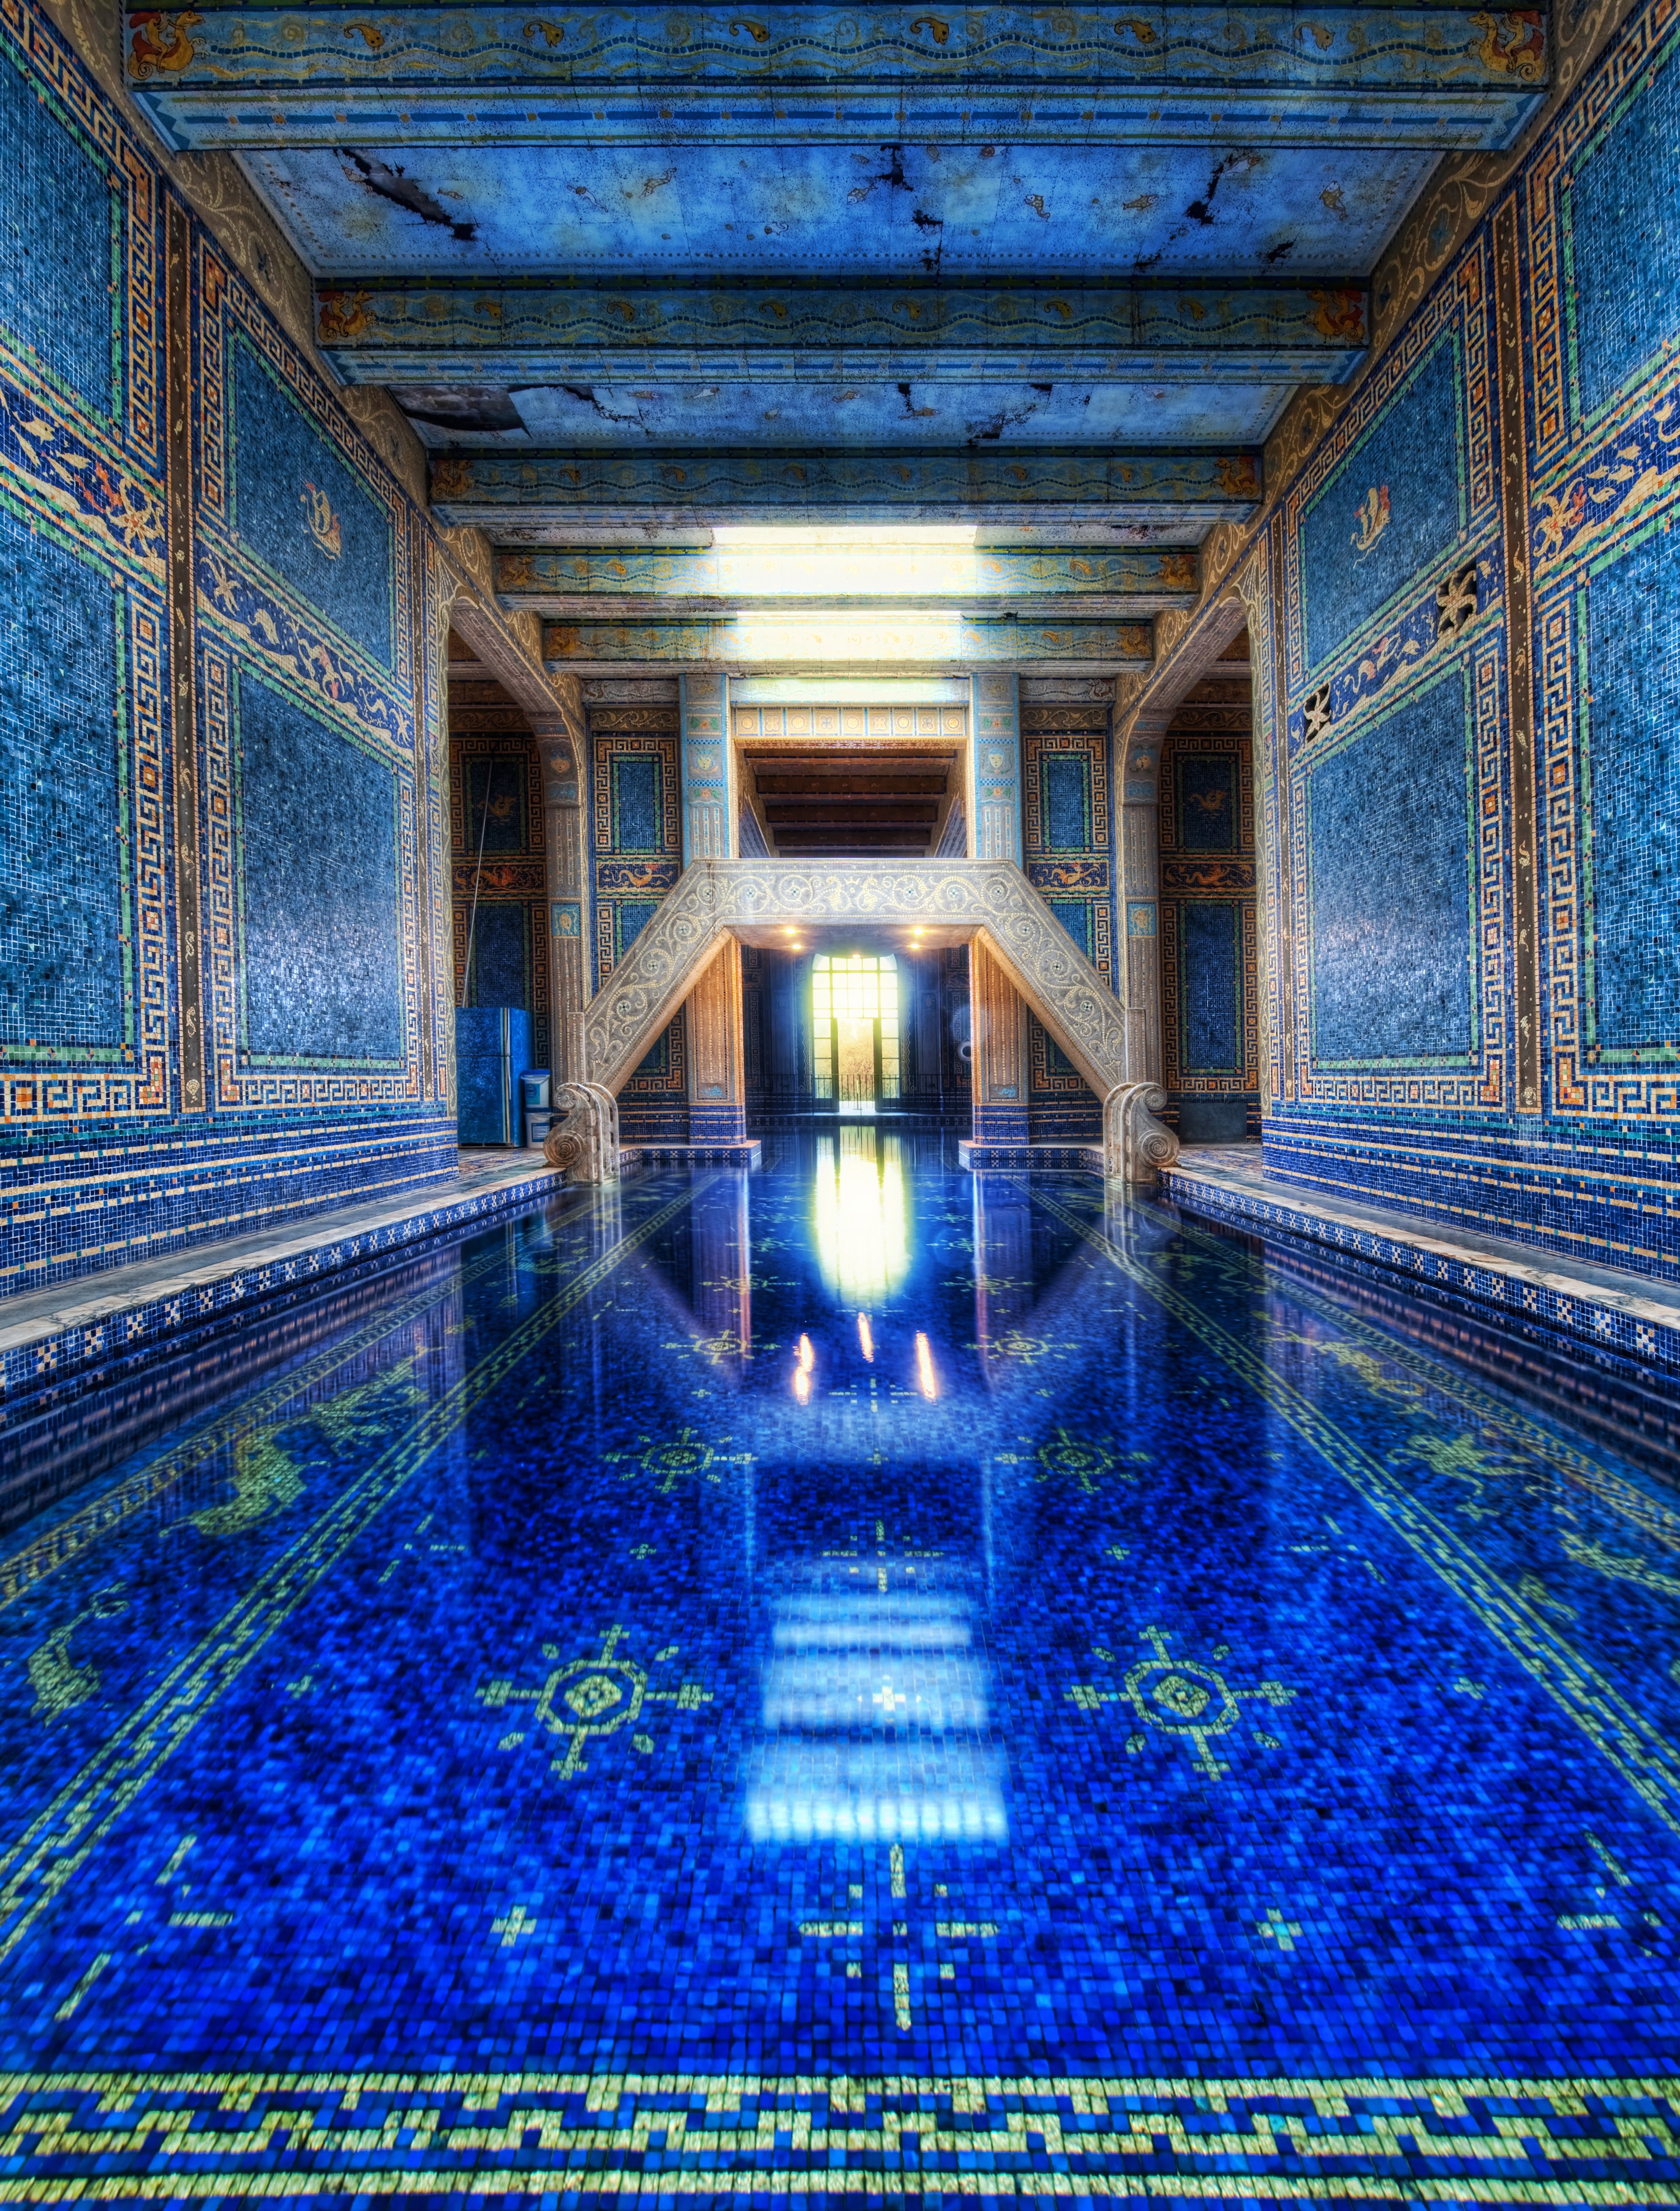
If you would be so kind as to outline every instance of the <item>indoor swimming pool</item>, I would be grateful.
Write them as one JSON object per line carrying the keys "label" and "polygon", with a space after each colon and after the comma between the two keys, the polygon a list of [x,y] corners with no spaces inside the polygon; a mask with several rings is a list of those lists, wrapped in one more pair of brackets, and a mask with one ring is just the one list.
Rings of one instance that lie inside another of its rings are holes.
{"label": "indoor swimming pool", "polygon": [[0,2196],[7,2201],[309,2198],[1124,2194],[1567,2202],[1677,2200],[1680,2002],[1680,1402],[1669,1385],[1302,1245],[1265,1244],[1079,1176],[960,1173],[953,1143],[854,1125],[831,1137],[769,1140],[764,1171],[656,1171],[432,1247],[177,1352],[172,1363],[14,1406],[4,1431],[0,1900]]}

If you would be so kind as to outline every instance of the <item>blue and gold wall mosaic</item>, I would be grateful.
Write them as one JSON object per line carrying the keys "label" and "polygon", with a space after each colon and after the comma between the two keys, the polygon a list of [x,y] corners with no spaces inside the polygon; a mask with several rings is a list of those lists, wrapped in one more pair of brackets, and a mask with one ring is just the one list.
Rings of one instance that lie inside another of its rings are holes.
{"label": "blue and gold wall mosaic", "polygon": [[[594,874],[594,986],[599,989],[677,881],[682,868],[679,710],[673,701],[596,706],[590,708],[592,762],[589,807],[589,847]],[[620,1130],[625,1142],[686,1140],[688,1134],[688,1074],[685,1009],[680,1009],[619,1093]]]}
{"label": "blue and gold wall mosaic", "polygon": [[390,470],[196,221],[45,17],[20,0],[0,15],[0,754],[9,789],[0,817],[0,1119],[5,1160],[0,1293],[328,1202],[432,1181],[452,1166],[448,974],[439,958],[444,906],[438,628],[446,581],[427,527]]}
{"label": "blue and gold wall mosaic", "polygon": [[[1025,872],[1073,940],[1112,987],[1115,900],[1114,818],[1110,800],[1112,755],[1107,701],[1024,703],[1020,709]],[[1032,1140],[1048,1142],[1101,1133],[1101,1103],[1036,1019],[1029,1015],[1029,1127]]]}
{"label": "blue and gold wall mosaic", "polygon": [[552,1066],[548,914],[541,766],[526,718],[498,683],[452,677],[450,700],[453,965],[457,1003],[521,1008],[530,1015],[533,1064]]}
{"label": "blue and gold wall mosaic", "polygon": [[1193,689],[1175,716],[1161,748],[1159,794],[1160,893],[1163,1081],[1183,1142],[1236,1142],[1259,1133],[1258,961],[1249,673],[1245,661],[1222,664]]}
{"label": "blue and gold wall mosaic", "polygon": [[1671,889],[1680,798],[1671,736],[1680,680],[1668,538],[1680,493],[1680,289],[1660,234],[1679,185],[1680,23],[1659,4],[1637,10],[1580,82],[1282,499],[1240,578],[1255,638],[1266,942],[1265,1140],[1272,1172],[1556,1244],[1582,1257],[1671,1275],[1680,1271],[1680,918]]}

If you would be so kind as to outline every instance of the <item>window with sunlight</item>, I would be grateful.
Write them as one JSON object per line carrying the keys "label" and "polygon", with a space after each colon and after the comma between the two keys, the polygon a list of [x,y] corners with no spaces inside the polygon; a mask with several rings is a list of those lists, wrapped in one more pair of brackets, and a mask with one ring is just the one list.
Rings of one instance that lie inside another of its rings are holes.
{"label": "window with sunlight", "polygon": [[813,1043],[814,1095],[818,1101],[835,1104],[842,1114],[873,1115],[879,1104],[896,1103],[899,1096],[899,991],[896,959],[891,954],[817,956],[813,971]]}

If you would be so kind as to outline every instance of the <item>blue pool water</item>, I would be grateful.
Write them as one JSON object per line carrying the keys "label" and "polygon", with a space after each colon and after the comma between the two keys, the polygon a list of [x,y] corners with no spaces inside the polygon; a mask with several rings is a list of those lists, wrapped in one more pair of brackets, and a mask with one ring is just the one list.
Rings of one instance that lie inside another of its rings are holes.
{"label": "blue pool water", "polygon": [[1674,1392],[1540,1336],[1493,1333],[1448,1302],[1067,1178],[962,1175],[940,1148],[865,1129],[783,1146],[763,1172],[659,1172],[499,1225],[76,1398],[10,1414],[0,1580],[0,2153],[6,2199],[334,2196],[1218,2192],[1545,2201],[1680,2200],[1680,1534]]}

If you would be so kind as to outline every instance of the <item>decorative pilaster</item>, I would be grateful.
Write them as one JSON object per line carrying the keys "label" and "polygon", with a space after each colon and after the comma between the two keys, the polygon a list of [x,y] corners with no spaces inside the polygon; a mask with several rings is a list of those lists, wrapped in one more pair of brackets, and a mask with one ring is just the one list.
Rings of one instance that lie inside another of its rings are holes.
{"label": "decorative pilaster", "polygon": [[967,812],[971,828],[970,857],[980,860],[1004,860],[1022,865],[1024,854],[1018,679],[1013,673],[977,675],[971,680],[970,736],[968,751]]}
{"label": "decorative pilaster", "polygon": [[1121,810],[1121,866],[1125,999],[1127,1064],[1134,1079],[1154,1085],[1160,1081],[1163,1063],[1162,1026],[1162,986],[1158,926],[1158,809],[1152,797],[1148,803],[1128,800]]}
{"label": "decorative pilaster", "polygon": [[694,987],[686,1002],[690,1069],[689,1141],[695,1145],[739,1143],[745,1138],[745,1112],[741,949],[739,941],[730,936]]}
{"label": "decorative pilaster", "polygon": [[720,675],[689,673],[680,678],[683,857],[685,868],[700,860],[731,858],[735,853],[735,818],[732,750],[727,723],[727,678]]}
{"label": "decorative pilaster", "polygon": [[1015,986],[983,939],[976,938],[970,947],[972,1040],[973,1140],[976,1144],[1025,1145],[1030,1140],[1028,1103],[1028,1035],[1026,1008]]}
{"label": "decorative pilaster", "polygon": [[550,930],[551,1052],[554,1087],[588,1080],[582,1017],[589,995],[586,954],[590,925],[581,778],[585,754],[585,722],[580,688],[575,678],[559,677],[553,680],[561,711],[535,730],[541,764],[545,823],[545,855]]}

